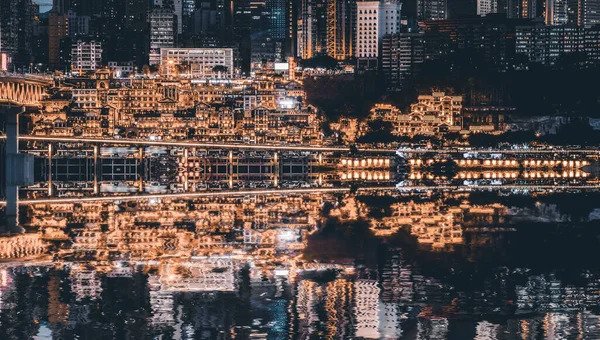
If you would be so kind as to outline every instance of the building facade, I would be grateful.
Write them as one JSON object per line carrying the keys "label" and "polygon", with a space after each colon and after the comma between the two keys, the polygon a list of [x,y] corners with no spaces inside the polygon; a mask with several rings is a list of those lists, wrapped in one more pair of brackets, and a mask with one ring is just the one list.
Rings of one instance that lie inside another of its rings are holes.
{"label": "building facade", "polygon": [[150,40],[149,63],[151,65],[156,65],[160,64],[161,52],[159,51],[163,48],[171,48],[175,47],[175,17],[172,10],[164,9],[155,9],[150,14]]}
{"label": "building facade", "polygon": [[84,72],[95,71],[101,66],[102,60],[102,46],[100,41],[90,41],[88,42],[80,40],[72,44],[71,55],[71,72]]}
{"label": "building facade", "polygon": [[371,68],[373,63],[377,64],[379,56],[381,41],[386,34],[396,34],[400,32],[401,24],[400,25],[401,13],[401,3],[394,1],[361,1],[357,3],[356,50],[355,55],[358,60],[359,67]]}
{"label": "building facade", "polygon": [[188,74],[192,77],[214,77],[220,74],[226,77],[232,77],[234,74],[234,60],[232,48],[161,48],[160,53],[160,65],[164,67],[171,67],[178,66],[182,67],[182,74]]}

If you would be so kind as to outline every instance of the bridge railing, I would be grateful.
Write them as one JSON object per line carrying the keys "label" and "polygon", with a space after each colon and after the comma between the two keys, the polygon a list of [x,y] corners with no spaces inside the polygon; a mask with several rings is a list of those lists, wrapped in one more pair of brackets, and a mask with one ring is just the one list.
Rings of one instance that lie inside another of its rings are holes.
{"label": "bridge railing", "polygon": [[52,82],[53,78],[49,75],[42,74],[20,73],[4,72],[0,72],[0,78],[4,77],[9,78],[14,78],[28,80],[32,80],[46,82]]}

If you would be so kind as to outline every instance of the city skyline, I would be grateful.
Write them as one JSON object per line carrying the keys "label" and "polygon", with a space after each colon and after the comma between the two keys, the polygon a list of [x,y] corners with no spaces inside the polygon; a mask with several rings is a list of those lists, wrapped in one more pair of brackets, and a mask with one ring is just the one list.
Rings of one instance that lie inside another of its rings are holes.
{"label": "city skyline", "polygon": [[466,0],[126,0],[0,0],[0,339],[15,339],[326,339],[441,340],[600,339],[600,109],[600,0]]}

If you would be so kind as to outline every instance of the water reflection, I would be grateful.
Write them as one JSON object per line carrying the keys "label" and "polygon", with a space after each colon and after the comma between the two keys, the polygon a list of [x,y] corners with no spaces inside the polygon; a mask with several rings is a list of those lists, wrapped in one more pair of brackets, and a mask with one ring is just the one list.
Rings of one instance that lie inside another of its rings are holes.
{"label": "water reflection", "polygon": [[83,338],[100,339],[118,338],[209,339],[341,339],[345,338],[386,339],[592,339],[600,336],[600,269],[594,261],[598,256],[598,193],[578,193],[579,203],[574,203],[573,194],[543,193],[520,195],[497,192],[432,191],[413,193],[385,190],[361,190],[326,193],[296,193],[208,197],[42,203],[25,204],[20,210],[19,224],[25,232],[0,236],[0,338],[22,339],[45,335],[55,339]]}

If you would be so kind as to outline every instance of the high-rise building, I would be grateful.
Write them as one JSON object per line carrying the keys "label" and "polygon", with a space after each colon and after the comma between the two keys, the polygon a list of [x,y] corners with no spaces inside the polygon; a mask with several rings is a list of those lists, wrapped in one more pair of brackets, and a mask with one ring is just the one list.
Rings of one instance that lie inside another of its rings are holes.
{"label": "high-rise building", "polygon": [[65,63],[64,56],[65,41],[64,40],[68,35],[68,16],[65,14],[53,13],[55,12],[49,14],[48,37],[48,45],[49,49],[48,54],[48,62],[50,66],[56,68],[61,66]]}
{"label": "high-rise building", "polygon": [[327,4],[327,54],[335,59],[342,60],[354,56],[356,24],[356,0],[329,0]]}
{"label": "high-rise building", "polygon": [[147,0],[103,0],[101,19],[99,22],[103,48],[104,52],[104,60],[119,61],[134,61],[138,67],[148,63],[149,39],[149,16],[151,3]]}
{"label": "high-rise building", "polygon": [[401,24],[401,3],[394,1],[359,1],[357,5],[356,48],[355,56],[357,57],[359,67],[371,68],[376,65],[379,53],[381,39],[388,34],[395,34],[400,32]]}
{"label": "high-rise building", "polygon": [[545,11],[545,23],[548,25],[564,25],[568,23],[568,4],[567,0],[546,0]]}
{"label": "high-rise building", "polygon": [[175,16],[171,10],[167,9],[154,9],[150,14],[150,39],[149,62],[150,65],[158,65],[160,62],[160,48],[171,48],[175,47]]}
{"label": "high-rise building", "polygon": [[252,29],[253,31],[252,5],[250,0],[241,0],[232,2],[232,16],[231,20],[233,37],[232,41],[236,46],[239,53],[236,64],[241,68],[243,72],[248,72],[250,68],[251,49],[252,45],[251,40]]}
{"label": "high-rise building", "polygon": [[190,33],[193,29],[194,18],[194,14],[196,10],[196,0],[183,0],[182,7],[182,27],[183,33]]}
{"label": "high-rise building", "polygon": [[91,19],[89,16],[79,15],[72,10],[67,11],[68,23],[68,31],[69,37],[74,38],[86,37],[90,35],[90,23]]}
{"label": "high-rise building", "polygon": [[387,35],[383,38],[381,46],[381,69],[387,83],[388,88],[395,89],[401,88],[405,82],[411,79],[417,75],[421,65],[425,60],[425,42],[423,33],[400,33]]}
{"label": "high-rise building", "polygon": [[498,11],[498,0],[477,0],[477,15],[481,16],[485,16],[491,13],[497,13]]}
{"label": "high-rise building", "polygon": [[578,22],[579,26],[587,28],[600,24],[600,0],[579,0],[578,5]]}
{"label": "high-rise building", "polygon": [[546,65],[553,65],[560,56],[564,54],[581,51],[584,45],[582,37],[582,31],[576,27],[566,26],[528,25],[526,26],[520,26],[516,28],[516,45],[515,49],[517,54],[522,54],[528,57],[530,62],[534,62]]}
{"label": "high-rise building", "polygon": [[424,21],[419,23],[420,27],[425,33],[425,59],[436,59],[457,51],[463,51],[486,62],[489,68],[505,69],[515,53],[515,30],[517,25],[529,25],[531,21],[523,19],[507,19],[500,15],[489,15],[485,17],[474,17],[461,19]]}
{"label": "high-rise building", "polygon": [[538,6],[538,1],[536,0],[519,0],[519,18],[535,18],[539,16],[540,14]]}
{"label": "high-rise building", "polygon": [[34,7],[31,0],[0,0],[0,53],[5,53],[10,56],[13,64],[18,65],[27,65],[31,62],[32,54],[33,33],[34,19]]}
{"label": "high-rise building", "polygon": [[70,0],[53,0],[52,11],[56,13],[62,14],[66,14],[69,10],[71,10],[72,5],[72,1]]}
{"label": "high-rise building", "polygon": [[443,20],[448,18],[447,0],[417,0],[417,16],[419,20]]}
{"label": "high-rise building", "polygon": [[73,43],[71,53],[71,72],[88,72],[97,70],[101,66],[102,56],[102,47],[100,41],[89,41],[89,42],[78,40],[77,42]]}
{"label": "high-rise building", "polygon": [[299,13],[297,23],[297,55],[303,59],[307,59],[327,54],[327,5],[325,0],[301,0],[299,8]]}

